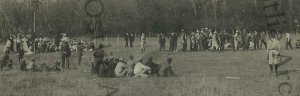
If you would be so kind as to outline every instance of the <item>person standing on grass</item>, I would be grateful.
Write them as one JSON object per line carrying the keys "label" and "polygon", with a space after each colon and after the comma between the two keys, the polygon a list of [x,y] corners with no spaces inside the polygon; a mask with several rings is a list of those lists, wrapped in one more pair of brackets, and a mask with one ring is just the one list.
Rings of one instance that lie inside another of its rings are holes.
{"label": "person standing on grass", "polygon": [[146,38],[144,33],[143,32],[140,39],[142,40],[140,40],[141,48],[141,53],[144,53],[145,51]]}
{"label": "person standing on grass", "polygon": [[183,28],[181,31],[180,44],[181,42],[181,51],[186,51],[187,47],[187,36]]}
{"label": "person standing on grass", "polygon": [[278,59],[280,55],[280,45],[279,41],[275,38],[275,33],[273,33],[269,36],[271,37],[269,41],[268,42],[267,53],[268,55],[267,59],[270,66],[271,73],[273,73],[273,69],[274,69],[277,76],[278,65],[279,59]]}
{"label": "person standing on grass", "polygon": [[160,51],[165,50],[165,46],[166,40],[165,35],[164,37],[163,33],[160,33],[159,37]]}
{"label": "person standing on grass", "polygon": [[83,47],[82,42],[79,42],[77,45],[78,59],[78,66],[81,66],[81,64],[83,53]]}
{"label": "person standing on grass", "polygon": [[264,45],[267,50],[267,47],[266,36],[266,32],[263,31],[260,35],[260,44],[259,48],[262,49],[262,45]]}
{"label": "person standing on grass", "polygon": [[125,36],[125,48],[129,47],[128,44],[130,40],[130,36],[129,33],[126,33]]}
{"label": "person standing on grass", "polygon": [[18,47],[18,59],[20,63],[22,60],[23,60],[25,52],[23,48],[24,47],[20,47],[19,49]]}
{"label": "person standing on grass", "polygon": [[175,51],[175,46],[176,40],[175,42],[176,38],[175,33],[173,31],[171,34],[170,41],[170,45],[169,50],[171,51]]}
{"label": "person standing on grass", "polygon": [[239,50],[239,48],[241,41],[241,37],[238,31],[236,31],[236,33],[234,35],[234,50]]}
{"label": "person standing on grass", "polygon": [[69,60],[71,53],[71,52],[68,42],[64,41],[63,40],[63,44],[61,46],[61,55],[62,67],[64,70],[67,66],[68,70],[70,68],[69,65]]}
{"label": "person standing on grass", "polygon": [[195,38],[195,50],[193,51],[201,51],[200,41],[201,39],[201,35],[199,31],[200,30],[196,30],[195,36],[194,40]]}
{"label": "person standing on grass", "polygon": [[254,50],[259,50],[259,44],[260,36],[257,31],[254,31],[253,40],[254,46]]}
{"label": "person standing on grass", "polygon": [[135,39],[135,37],[134,33],[131,33],[129,37],[130,47],[132,48],[133,47],[133,43]]}
{"label": "person standing on grass", "polygon": [[212,44],[211,42],[212,46],[211,44],[211,50],[215,50],[220,51],[220,48],[218,44],[218,38],[217,31],[215,31],[212,36],[211,39]]}
{"label": "person standing on grass", "polygon": [[286,44],[286,49],[287,51],[289,46],[291,50],[292,49],[293,49],[291,42],[291,36],[289,32],[287,32],[286,35],[286,41],[287,39]]}
{"label": "person standing on grass", "polygon": [[95,73],[98,74],[99,77],[105,77],[105,72],[104,68],[105,70],[104,65],[104,60],[103,60],[106,53],[105,52],[103,49],[104,48],[103,44],[100,44],[96,50],[95,51],[93,55],[94,55],[94,59],[95,67],[94,65],[95,71]]}

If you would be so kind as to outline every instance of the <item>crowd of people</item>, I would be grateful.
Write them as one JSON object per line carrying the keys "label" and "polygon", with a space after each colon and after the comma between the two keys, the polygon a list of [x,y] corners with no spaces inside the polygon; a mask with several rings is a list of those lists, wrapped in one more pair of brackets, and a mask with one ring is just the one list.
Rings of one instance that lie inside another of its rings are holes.
{"label": "crowd of people", "polygon": [[50,39],[49,37],[42,36],[24,35],[19,34],[17,35],[10,34],[6,40],[5,48],[4,48],[3,52],[9,51],[7,52],[12,53],[16,53],[22,50],[26,53],[25,54],[43,53],[52,52],[59,52],[61,49],[61,44],[62,44],[61,40],[67,40],[71,49],[71,51],[77,51],[77,47],[78,45],[82,45],[83,46],[83,50],[89,50],[91,51],[95,49],[95,47],[94,42],[79,41],[73,40],[69,40],[68,35],[67,37],[66,33],[61,33],[63,34],[57,35],[54,39]]}
{"label": "crowd of people", "polygon": [[[45,63],[37,64],[34,58],[30,59],[28,63],[24,58],[24,55],[37,53],[50,52],[48,48],[47,44],[52,42],[45,42],[49,40],[43,38],[35,39],[30,42],[30,35],[23,39],[17,39],[23,37],[19,34],[16,40],[14,40],[12,34],[7,40],[6,45],[4,49],[4,56],[0,62],[1,64],[1,70],[9,70],[13,69],[13,60],[9,56],[14,53],[17,52],[18,61],[20,66],[21,71],[45,72],[56,71],[62,71],[70,69],[70,57],[73,51],[78,53],[78,63],[77,67],[80,67],[82,62],[83,52],[86,48],[90,48],[94,53],[91,59],[91,74],[95,74],[100,77],[122,77],[126,76],[131,77],[144,77],[146,78],[152,76],[162,76],[166,77],[175,76],[171,66],[172,60],[173,59],[169,58],[164,63],[158,64],[154,63],[151,57],[144,65],[142,56],[138,61],[134,61],[132,56],[128,57],[131,58],[127,61],[121,58],[115,58],[111,52],[108,57],[103,49],[104,47],[102,43],[96,49],[94,44],[89,44],[88,46],[83,42],[76,42],[75,40],[71,41],[66,34],[61,34],[63,35],[59,38],[59,42],[58,46],[54,43],[49,45],[53,46],[53,52],[59,52],[61,57],[59,61],[54,62],[54,66],[50,66]],[[145,34],[141,34],[141,39],[142,53],[145,52],[144,46],[146,41]],[[132,46],[134,36],[129,38],[131,48]],[[47,46],[46,48],[41,47],[33,48],[35,45],[40,46]],[[17,48],[14,51],[14,45]],[[126,43],[125,47],[129,47]]]}
{"label": "crowd of people", "polygon": [[[160,50],[166,50],[166,47],[165,47],[167,39],[169,39],[170,46],[169,49],[171,51],[187,51],[188,49],[188,42],[189,44],[189,50],[192,51],[206,51],[210,50],[215,51],[221,51],[226,49],[224,48],[230,48],[235,51],[240,50],[259,50],[263,48],[267,49],[267,41],[269,37],[268,32],[264,31],[260,32],[256,31],[252,31],[245,29],[240,30],[240,29],[230,31],[230,32],[223,31],[219,32],[213,29],[205,28],[200,29],[202,30],[195,30],[189,33],[182,29],[181,32],[172,32],[169,34],[162,34],[164,33],[159,34],[158,39],[160,47]],[[286,49],[293,49],[292,42],[292,40],[289,32],[286,32]],[[299,43],[298,45],[299,40],[295,44],[297,49],[299,47]],[[178,49],[177,45],[181,45]],[[188,41],[189,38],[189,43]]]}
{"label": "crowd of people", "polygon": [[112,53],[109,53],[109,56],[106,56],[106,54],[102,47],[104,47],[101,43],[98,48],[95,51],[93,59],[91,63],[92,67],[91,71],[92,73],[90,74],[96,74],[100,77],[142,77],[146,78],[151,76],[168,77],[175,76],[175,74],[171,66],[172,60],[172,58],[168,58],[164,63],[158,64],[154,63],[152,57],[150,57],[144,65],[143,61],[143,57],[138,57],[137,61],[134,61],[134,57],[133,56],[129,56],[129,60],[126,61],[122,58],[115,58]]}
{"label": "crowd of people", "polygon": [[[108,57],[103,49],[104,46],[101,44],[96,48],[94,43],[89,43],[82,41],[70,40],[68,36],[64,33],[59,36],[52,42],[47,38],[40,37],[36,37],[29,35],[20,35],[20,34],[16,36],[10,35],[6,43],[4,50],[4,55],[1,61],[1,69],[10,70],[13,68],[12,64],[13,60],[9,58],[9,54],[17,52],[18,57],[18,61],[20,64],[20,70],[25,71],[62,71],[70,69],[70,58],[73,51],[78,53],[78,67],[80,67],[82,62],[83,53],[85,50],[89,50],[94,51],[93,57],[91,61],[91,74],[96,74],[101,77],[119,77],[130,76],[138,77],[161,76],[175,76],[175,75],[170,65],[173,59],[169,58],[162,64],[157,64],[152,61],[152,58],[149,58],[145,64],[143,64],[143,58],[141,58],[136,61],[133,60],[133,56],[129,56],[129,60],[125,61],[124,59],[120,58],[115,58],[111,52]],[[162,33],[158,35],[159,46],[161,51],[166,50],[165,46],[168,38],[169,40],[170,44],[169,50],[174,52],[179,51],[187,51],[189,46],[189,51],[206,51],[210,50],[215,51],[221,51],[226,49],[224,48],[231,48],[234,50],[259,50],[263,47],[269,50],[280,50],[280,47],[275,47],[271,45],[279,46],[279,43],[275,43],[275,38],[272,43],[272,38],[267,36],[271,36],[268,32],[264,32],[250,31],[246,29],[240,30],[235,30],[231,32],[224,32],[226,31],[218,32],[215,30],[207,28],[203,28],[200,30],[195,30],[189,33],[182,29],[181,32],[172,32],[169,34],[164,34]],[[39,65],[42,66],[38,68],[36,62],[35,64],[35,59],[31,59],[29,63],[28,63],[23,59],[25,54],[43,53],[45,52],[60,52],[61,56],[61,60],[55,62],[54,66],[50,67],[44,63]],[[125,33],[125,48],[133,47],[133,43],[136,37],[136,35],[132,33]],[[143,32],[139,37],[140,39],[140,43],[141,53],[145,53],[146,36]],[[286,49],[293,49],[291,36],[288,31],[286,34]],[[300,48],[300,40],[297,40],[295,48]],[[273,59],[278,57],[273,57],[269,56],[268,58],[272,58]],[[178,49],[178,41],[180,46]],[[274,62],[269,61],[273,64]],[[269,52],[274,53],[273,51]]]}

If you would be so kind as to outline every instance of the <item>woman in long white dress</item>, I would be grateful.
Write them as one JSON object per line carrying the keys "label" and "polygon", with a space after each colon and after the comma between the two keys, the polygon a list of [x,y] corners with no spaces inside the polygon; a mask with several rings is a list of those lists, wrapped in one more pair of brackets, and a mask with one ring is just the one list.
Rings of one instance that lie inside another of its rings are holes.
{"label": "woman in long white dress", "polygon": [[23,48],[26,53],[24,54],[28,54],[26,55],[30,54],[34,53],[29,49],[32,49],[28,47],[27,43],[28,39],[27,40],[26,36],[22,39],[23,43]]}

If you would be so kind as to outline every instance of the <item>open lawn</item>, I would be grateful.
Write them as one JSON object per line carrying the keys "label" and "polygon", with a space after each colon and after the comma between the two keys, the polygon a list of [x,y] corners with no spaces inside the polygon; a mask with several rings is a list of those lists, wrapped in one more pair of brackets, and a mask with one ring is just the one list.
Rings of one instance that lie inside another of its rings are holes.
{"label": "open lawn", "polygon": [[[16,55],[12,53],[11,57],[14,61],[14,70],[0,72],[0,96],[300,96],[300,63],[299,49],[291,50],[282,50],[281,54],[288,57],[282,57],[282,61],[288,61],[281,65],[279,69],[280,73],[284,74],[275,79],[275,76],[271,76],[266,58],[266,50],[250,51],[245,51],[203,52],[159,52],[157,40],[153,38],[148,39],[146,50],[147,52],[146,56],[153,56],[155,62],[164,62],[168,57],[172,57],[174,61],[173,67],[178,77],[166,78],[159,77],[143,78],[98,78],[100,77],[90,75],[90,57],[93,52],[84,52],[83,65],[81,69],[73,69],[62,72],[37,73],[31,72],[23,72],[18,70],[19,66],[16,59]],[[134,48],[124,48],[123,42],[123,38],[119,39],[119,44],[115,42],[116,38],[109,38],[112,47],[105,48],[106,51],[114,53],[115,57],[121,57],[127,60],[129,55],[139,56],[140,51],[139,46],[139,42],[135,41]],[[56,60],[60,57],[58,53],[47,53],[43,54],[37,54],[26,56],[24,57],[27,61],[31,58],[35,58],[38,63],[47,63],[47,65],[52,66]],[[77,67],[77,53],[73,51],[71,59],[71,67]],[[289,88],[288,86],[282,86],[282,95],[278,90],[278,86],[284,82],[288,82],[292,87],[290,94],[287,92]],[[285,49],[284,44],[285,40],[282,40],[282,48]],[[2,44],[0,48],[4,48]],[[168,43],[166,47],[168,48]]]}

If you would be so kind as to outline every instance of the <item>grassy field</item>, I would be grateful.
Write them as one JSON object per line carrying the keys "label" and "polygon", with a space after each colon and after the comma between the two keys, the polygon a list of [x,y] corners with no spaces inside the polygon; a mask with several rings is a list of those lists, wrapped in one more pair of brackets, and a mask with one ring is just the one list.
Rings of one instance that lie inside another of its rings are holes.
{"label": "grassy field", "polygon": [[[178,77],[166,78],[157,77],[147,78],[101,78],[90,75],[90,63],[89,63],[92,52],[84,52],[83,68],[70,70],[62,72],[44,72],[40,73],[28,72],[23,72],[18,70],[19,66],[17,62],[14,63],[15,70],[9,71],[0,72],[0,96],[300,96],[300,77],[299,73],[300,67],[300,57],[298,49],[292,50],[283,50],[282,55],[292,57],[292,59],[281,66],[278,70],[282,73],[287,73],[290,78],[288,80],[287,75],[281,75],[277,78],[276,78],[270,74],[266,58],[266,50],[252,51],[245,51],[203,52],[159,52],[157,40],[153,38],[149,38],[147,43],[146,56],[153,56],[156,63],[157,62],[163,62],[167,57],[172,57],[174,61],[173,67]],[[115,38],[109,38],[108,40],[112,46],[104,49],[108,52],[113,52],[116,57],[121,57],[127,60],[129,55],[139,56],[140,51],[138,41],[135,41],[134,48],[123,49],[123,37],[117,43]],[[47,53],[43,54],[37,54],[24,57],[28,60],[34,57],[38,63],[46,63],[51,66],[53,65],[56,60],[59,60],[59,53]],[[291,84],[292,90],[290,94],[287,94],[286,89],[290,89],[286,86],[282,86],[283,94],[278,91],[278,86],[285,81]],[[76,67],[77,63],[77,53],[72,53],[71,62],[71,67]],[[16,55],[12,54],[11,57],[16,61]],[[282,40],[282,48],[284,49],[284,40]],[[229,77],[240,77],[238,78],[227,78]],[[288,58],[282,58],[282,60],[286,60]],[[2,44],[0,48],[4,48]]]}

